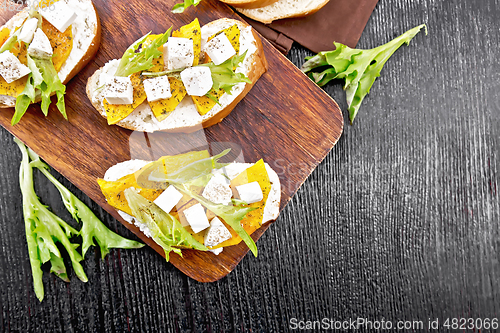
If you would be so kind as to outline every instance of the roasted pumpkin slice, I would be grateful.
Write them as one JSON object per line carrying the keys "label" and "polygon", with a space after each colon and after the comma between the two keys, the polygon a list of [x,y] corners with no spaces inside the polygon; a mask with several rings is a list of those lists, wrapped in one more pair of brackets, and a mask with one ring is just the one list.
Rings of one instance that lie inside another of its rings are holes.
{"label": "roasted pumpkin slice", "polygon": [[[182,101],[186,94],[186,90],[181,80],[173,77],[169,77],[170,88],[172,95],[170,98],[153,102],[148,102],[155,116],[158,121],[162,121],[168,117],[171,113],[178,105]],[[153,59],[153,67],[148,71],[153,72],[160,72],[164,71],[164,67],[163,53],[157,58]],[[152,35],[147,38],[146,44],[158,36],[159,35]],[[163,47],[158,48],[158,50],[162,51]]]}
{"label": "roasted pumpkin slice", "polygon": [[69,26],[63,34],[51,24],[43,18],[42,23],[42,30],[48,38],[50,42],[53,49],[53,54],[52,61],[56,70],[59,71],[62,66],[68,58],[71,52],[73,46],[72,25]]}
{"label": "roasted pumpkin slice", "polygon": [[[231,43],[237,54],[239,53],[240,45],[240,31],[237,25],[235,25],[220,31],[208,38],[208,42],[209,41],[221,33],[225,33]],[[194,103],[200,115],[204,115],[208,113],[217,103],[213,100],[206,96],[191,96]],[[213,90],[209,93],[218,100],[224,93],[224,90],[221,89],[218,91]],[[208,55],[205,55],[205,62],[209,62],[211,61]]]}
{"label": "roasted pumpkin slice", "polygon": [[1,46],[6,42],[10,35],[10,30],[7,28],[5,27],[0,30],[0,46]]}
{"label": "roasted pumpkin slice", "polygon": [[175,109],[180,103],[187,94],[186,90],[181,80],[169,76],[168,80],[169,80],[172,97],[153,102],[148,102],[155,116],[158,121],[162,121],[168,117]]}
{"label": "roasted pumpkin slice", "polygon": [[193,40],[194,56],[193,66],[198,66],[201,49],[201,28],[197,18],[189,24],[188,24],[173,32],[171,36],[176,37],[188,38]]}
{"label": "roasted pumpkin slice", "polygon": [[105,98],[103,101],[103,106],[106,112],[107,116],[108,124],[112,125],[124,119],[134,111],[139,105],[143,103],[146,98],[146,94],[142,83],[142,79],[140,73],[135,73],[130,76],[133,88],[133,103],[125,105],[119,105],[109,104]]}
{"label": "roasted pumpkin slice", "polygon": [[[217,103],[213,100],[210,98],[206,96],[191,96],[199,114],[204,115],[210,111]],[[209,93],[213,96],[218,100],[224,93],[224,89],[219,89],[218,91],[212,90]]]}
{"label": "roasted pumpkin slice", "polygon": [[130,174],[116,181],[106,181],[103,179],[98,179],[98,183],[100,187],[102,192],[110,205],[117,209],[125,212],[128,214],[133,214],[129,206],[124,194],[124,190],[132,187],[136,188],[140,190],[139,194],[151,201],[153,201],[164,191],[160,189],[148,189],[140,188],[137,184],[134,174]]}

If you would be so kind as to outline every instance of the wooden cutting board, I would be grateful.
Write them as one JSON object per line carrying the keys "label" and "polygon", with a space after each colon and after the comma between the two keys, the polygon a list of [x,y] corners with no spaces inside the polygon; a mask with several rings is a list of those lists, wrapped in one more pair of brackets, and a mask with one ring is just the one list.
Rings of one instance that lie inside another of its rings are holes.
{"label": "wooden cutting board", "polygon": [[[126,226],[147,244],[163,255],[163,250],[132,225],[122,220],[114,209],[107,204],[96,181],[112,165],[132,158],[155,159],[164,154],[172,154],[208,147],[214,155],[227,146],[233,147],[232,154],[238,161],[254,162],[262,158],[278,172],[282,185],[281,210],[285,206],[308,176],[330,151],[341,135],[343,126],[342,114],[336,102],[310,80],[265,40],[263,42],[266,56],[269,63],[269,71],[263,75],[250,92],[221,124],[187,135],[162,133],[147,135],[108,125],[92,106],[84,92],[87,79],[110,59],[119,58],[130,44],[149,31],[160,33],[172,26],[176,29],[198,17],[202,25],[222,17],[239,18],[230,8],[214,0],[205,0],[198,7],[189,9],[183,14],[172,14],[170,10],[175,1],[154,0],[147,1],[95,0],[94,4],[100,16],[102,27],[102,43],[95,59],[74,78],[67,86],[66,102],[69,121],[65,120],[55,108],[51,108],[48,118],[43,116],[38,105],[31,106],[19,124],[13,127],[9,125],[14,109],[3,109],[0,113],[0,124],[28,145],[49,164]],[[183,251],[183,258],[172,254],[170,262],[193,279],[204,282],[216,281],[231,272],[248,251],[247,245],[242,243],[225,249],[220,255],[195,251]],[[4,10],[0,15],[0,24],[4,24],[14,13]],[[269,226],[269,222],[251,236],[257,240]]]}

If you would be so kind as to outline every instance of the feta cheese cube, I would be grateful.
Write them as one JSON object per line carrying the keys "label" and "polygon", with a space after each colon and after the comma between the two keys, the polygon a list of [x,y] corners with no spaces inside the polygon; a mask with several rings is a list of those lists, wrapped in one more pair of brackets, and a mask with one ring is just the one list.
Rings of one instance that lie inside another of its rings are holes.
{"label": "feta cheese cube", "polygon": [[8,84],[25,76],[32,72],[27,66],[26,66],[21,63],[20,60],[9,51],[6,51],[0,54],[0,74],[3,78]]}
{"label": "feta cheese cube", "polygon": [[210,225],[204,209],[202,205],[199,203],[188,208],[183,212],[186,219],[191,227],[195,233],[197,233],[209,227]]}
{"label": "feta cheese cube", "polygon": [[250,183],[242,185],[236,186],[236,189],[238,193],[241,200],[249,204],[257,202],[263,200],[263,193],[259,184],[257,181],[255,181]]}
{"label": "feta cheese cube", "polygon": [[232,236],[230,232],[226,227],[220,220],[217,216],[211,220],[210,226],[205,233],[204,240],[204,245],[208,247],[215,246],[231,238]]}
{"label": "feta cheese cube", "polygon": [[112,83],[114,79],[114,76],[109,74],[105,72],[102,72],[99,77],[99,86],[105,86]]}
{"label": "feta cheese cube", "polygon": [[219,65],[233,56],[236,55],[236,52],[228,38],[225,33],[221,33],[206,43],[205,47],[205,51],[215,65]]}
{"label": "feta cheese cube", "polygon": [[33,39],[35,31],[37,30],[38,23],[38,19],[34,17],[33,17],[24,22],[23,27],[22,25],[21,31],[18,38],[20,40],[27,44],[30,44]]}
{"label": "feta cheese cube", "polygon": [[188,38],[174,37],[169,37],[168,41],[164,44],[163,48],[164,56],[164,64],[167,70],[172,70],[185,68],[193,65],[194,57],[194,51],[193,40]]}
{"label": "feta cheese cube", "polygon": [[202,66],[198,66],[196,67],[191,67],[186,69],[181,72],[180,76],[188,94],[192,96],[203,96],[208,93],[211,89],[213,85],[210,68]]}
{"label": "feta cheese cube", "polygon": [[104,96],[108,103],[113,104],[120,105],[133,103],[133,88],[131,80],[129,77],[113,77],[113,79],[106,85],[106,89],[104,93]]}
{"label": "feta cheese cube", "polygon": [[148,102],[154,102],[162,99],[166,99],[172,96],[170,88],[170,84],[167,76],[161,76],[159,77],[151,78],[143,81],[145,90],[147,97]]}
{"label": "feta cheese cube", "polygon": [[48,6],[41,6],[39,11],[43,18],[44,18],[57,29],[61,32],[64,33],[69,26],[76,20],[77,16],[74,10],[69,7],[64,1],[58,1]]}
{"label": "feta cheese cube", "polygon": [[214,203],[227,205],[231,202],[232,194],[231,189],[229,185],[229,180],[221,174],[215,174],[210,180],[206,186],[203,191],[202,196],[208,200]]}
{"label": "feta cheese cube", "polygon": [[53,54],[53,50],[50,41],[43,31],[39,27],[35,32],[32,41],[29,46],[27,51],[30,56],[37,58],[46,59],[50,59]]}
{"label": "feta cheese cube", "polygon": [[176,206],[183,196],[183,194],[176,189],[173,185],[170,185],[164,192],[159,195],[153,202],[158,206],[164,211],[168,213],[170,213],[172,209]]}

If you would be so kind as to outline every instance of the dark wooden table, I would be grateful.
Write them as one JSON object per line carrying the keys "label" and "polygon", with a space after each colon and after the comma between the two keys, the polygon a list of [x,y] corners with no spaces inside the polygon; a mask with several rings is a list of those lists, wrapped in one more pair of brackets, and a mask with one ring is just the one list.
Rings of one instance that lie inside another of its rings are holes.
{"label": "dark wooden table", "polygon": [[[362,48],[374,47],[421,23],[428,23],[430,36],[418,35],[409,47],[403,46],[387,64],[352,126],[346,125],[343,136],[325,160],[305,183],[278,219],[258,242],[260,257],[247,256],[231,274],[216,283],[205,284],[189,279],[149,248],[134,251],[114,250],[102,261],[98,250],[89,251],[83,265],[90,281],[82,284],[73,274],[68,285],[49,273],[44,274],[45,300],[40,304],[34,295],[23,226],[18,175],[20,152],[7,131],[0,129],[1,158],[0,163],[0,330],[19,332],[216,332],[223,331],[284,332],[309,320],[346,321],[364,318],[376,321],[421,321],[426,329],[415,326],[415,332],[427,331],[429,321],[438,319],[441,331],[446,318],[486,318],[500,318],[500,240],[498,182],[500,178],[499,144],[500,130],[500,23],[500,8],[495,0],[454,1],[415,0],[386,0],[378,4],[358,45]],[[36,191],[59,215],[69,219],[55,189],[41,177],[37,177]],[[58,174],[60,180],[89,205],[110,228],[130,238],[134,236]],[[338,102],[347,117],[344,93],[339,82],[326,86],[326,91]],[[298,66],[310,52],[296,45],[288,56]]]}

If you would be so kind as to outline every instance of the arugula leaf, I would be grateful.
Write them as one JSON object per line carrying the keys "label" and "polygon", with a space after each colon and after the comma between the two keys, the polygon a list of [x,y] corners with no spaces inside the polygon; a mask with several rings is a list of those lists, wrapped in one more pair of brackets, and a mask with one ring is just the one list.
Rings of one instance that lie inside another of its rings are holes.
{"label": "arugula leaf", "polygon": [[[23,212],[25,224],[25,230],[32,273],[35,293],[38,299],[42,302],[44,294],[41,265],[49,261],[51,265],[50,271],[65,281],[69,281],[65,265],[60,252],[55,243],[56,241],[62,244],[69,255],[74,270],[79,279],[86,283],[88,279],[80,263],[89,247],[95,238],[100,246],[103,259],[109,248],[115,247],[126,248],[138,248],[144,245],[139,243],[125,239],[106,228],[98,218],[92,213],[90,209],[79,200],[52,176],[48,170],[48,166],[39,159],[38,155],[25,146],[21,141],[16,138],[14,140],[18,145],[22,153],[22,158],[19,176],[21,191],[23,195]],[[41,203],[35,193],[33,183],[33,168],[38,168],[57,188],[61,194],[66,207],[77,221],[81,219],[83,226],[80,233],[57,216]],[[77,251],[79,244],[70,242],[70,238],[81,234],[83,240],[82,255]]]}
{"label": "arugula leaf", "polygon": [[[346,89],[346,95],[351,124],[354,120],[359,110],[362,101],[369,92],[376,78],[380,76],[380,72],[387,61],[398,48],[404,44],[409,44],[410,40],[424,27],[427,35],[427,28],[424,23],[406,32],[388,43],[372,49],[367,50],[353,49],[343,44],[334,42],[336,49],[332,51],[321,52],[312,57],[307,57],[301,69],[305,73],[309,73],[309,77],[320,86],[323,86],[330,81],[334,79],[345,79],[344,91]],[[325,66],[330,67],[320,72],[310,72],[313,70]]]}
{"label": "arugula leaf", "polygon": [[172,9],[172,13],[183,13],[188,7],[192,6],[196,6],[203,0],[184,0],[184,2],[175,4]]}
{"label": "arugula leaf", "polygon": [[187,165],[173,172],[166,171],[162,159],[155,162],[152,166],[137,174],[136,175],[136,180],[139,186],[146,188],[157,188],[157,184],[153,183],[175,183],[179,184],[195,180],[206,175],[210,174],[212,170],[221,168],[227,165],[226,163],[220,163],[219,159],[226,155],[231,151],[227,149],[217,155],[211,157],[198,160]]}
{"label": "arugula leaf", "polygon": [[[41,91],[42,102],[41,103],[41,109],[45,116],[48,114],[48,108],[51,102],[50,97],[55,92],[58,100],[56,105],[58,109],[66,120],[67,116],[66,114],[64,96],[66,88],[60,80],[56,70],[51,59],[44,59],[32,58],[40,74],[43,81],[38,85],[34,86]],[[35,77],[35,84],[37,83],[37,79]],[[33,74],[36,72],[32,70]]]}
{"label": "arugula leaf", "polygon": [[11,121],[11,125],[13,126],[18,123],[27,110],[31,103],[35,102],[36,95],[36,91],[37,87],[40,87],[43,82],[43,78],[34,61],[28,54],[27,57],[27,63],[28,67],[31,71],[28,77],[28,79],[25,87],[21,93],[16,99],[15,112]]}
{"label": "arugula leaf", "polygon": [[117,248],[128,249],[141,248],[145,245],[125,238],[115,233],[106,227],[85,204],[81,201],[62,185],[49,171],[48,165],[41,161],[37,154],[29,148],[29,155],[32,160],[31,165],[41,171],[54,185],[59,191],[66,209],[70,212],[73,218],[77,221],[81,221],[82,227],[79,233],[82,237],[83,242],[82,251],[83,258],[91,245],[95,245],[93,241],[95,239],[100,247],[102,260],[108,254],[110,248]]}
{"label": "arugula leaf", "polygon": [[[172,28],[169,28],[164,34],[160,35],[150,43],[147,43],[146,41],[151,32],[142,37],[131,45],[124,53],[118,66],[115,76],[126,77],[136,72],[148,70],[153,66],[153,59],[158,58],[162,53],[157,49],[161,46],[166,43],[171,33]],[[140,52],[138,49],[142,45]]]}
{"label": "arugula leaf", "polygon": [[15,139],[22,153],[22,159],[19,176],[21,191],[23,195],[23,212],[25,224],[25,229],[29,255],[32,271],[35,293],[38,299],[42,301],[44,294],[41,265],[50,260],[52,266],[51,271],[56,272],[58,276],[67,281],[66,269],[60,252],[54,242],[57,241],[63,245],[70,257],[75,272],[79,279],[85,282],[88,280],[83,268],[80,263],[82,257],[76,249],[79,245],[70,242],[69,238],[79,233],[64,221],[46,208],[39,200],[34,190],[33,183],[33,170],[29,160],[28,151],[23,143],[17,139]]}
{"label": "arugula leaf", "polygon": [[31,71],[24,89],[16,100],[15,112],[11,121],[11,125],[17,124],[25,113],[31,103],[35,102],[36,94],[37,89],[41,92],[42,101],[41,106],[42,111],[46,117],[47,116],[49,106],[51,102],[51,95],[55,92],[58,98],[57,107],[66,120],[67,116],[65,108],[64,96],[66,87],[62,84],[51,60],[49,59],[43,59],[33,58],[27,55],[27,61],[28,67]]}
{"label": "arugula leaf", "polygon": [[135,218],[141,223],[146,225],[150,231],[154,241],[164,249],[166,261],[169,261],[169,255],[172,251],[177,254],[182,256],[181,248],[192,248],[198,250],[205,251],[209,250],[205,246],[197,241],[181,224],[175,217],[165,212],[155,204],[140,195],[132,188],[127,188],[124,192],[126,198]]}
{"label": "arugula leaf", "polygon": [[243,54],[234,56],[219,65],[216,65],[212,62],[204,64],[198,66],[204,66],[209,68],[211,72],[213,83],[212,89],[216,91],[223,89],[226,93],[231,94],[232,87],[242,82],[247,83],[253,83],[247,76],[242,73],[236,73],[235,70],[239,65],[245,59],[247,51],[246,50]]}

